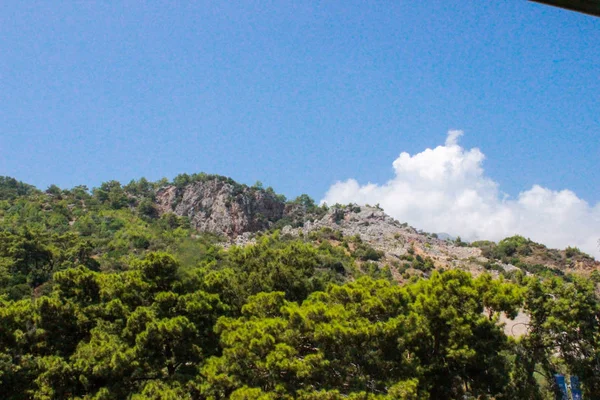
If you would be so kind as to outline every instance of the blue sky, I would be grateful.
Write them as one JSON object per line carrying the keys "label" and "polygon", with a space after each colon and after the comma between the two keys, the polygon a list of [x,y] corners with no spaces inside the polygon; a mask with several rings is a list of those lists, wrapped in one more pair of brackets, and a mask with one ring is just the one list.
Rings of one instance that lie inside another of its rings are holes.
{"label": "blue sky", "polygon": [[524,1],[431,0],[384,2],[293,2],[275,1],[215,2],[127,2],[126,6],[108,2],[1,2],[0,16],[0,175],[10,175],[44,189],[53,182],[64,188],[86,183],[90,188],[112,178],[124,182],[144,176],[151,180],[202,171],[226,175],[249,185],[259,180],[290,197],[305,192],[320,200],[335,181],[352,178],[363,184],[370,182],[383,184],[394,176],[392,163],[403,150],[412,155],[444,143],[448,129],[465,130],[460,143],[466,150],[477,146],[485,154],[484,171],[506,193],[513,197],[537,184],[552,190],[570,189],[592,205],[600,200],[600,19]]}

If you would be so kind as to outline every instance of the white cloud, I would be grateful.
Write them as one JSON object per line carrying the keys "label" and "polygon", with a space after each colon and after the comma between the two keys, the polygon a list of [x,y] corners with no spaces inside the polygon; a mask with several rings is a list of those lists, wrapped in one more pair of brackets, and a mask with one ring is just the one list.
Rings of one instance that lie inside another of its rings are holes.
{"label": "white cloud", "polygon": [[478,148],[464,149],[457,143],[463,131],[450,131],[444,145],[413,155],[403,152],[393,163],[395,177],[383,185],[371,184],[361,185],[353,179],[333,184],[322,201],[331,204],[339,203],[380,204],[388,214],[401,221],[405,221],[418,228],[432,232],[446,232],[470,240],[487,239],[496,241],[508,236],[519,234],[551,247],[560,248],[576,246],[600,259],[597,242],[600,237],[600,203],[592,206],[569,190],[554,191],[537,185],[519,194],[516,199],[511,199],[499,191],[498,184],[486,176],[482,166],[485,156]]}
{"label": "white cloud", "polygon": [[458,141],[458,140],[464,133],[463,131],[459,130],[451,130],[448,132],[448,136],[446,140],[445,145],[448,147],[457,145]]}

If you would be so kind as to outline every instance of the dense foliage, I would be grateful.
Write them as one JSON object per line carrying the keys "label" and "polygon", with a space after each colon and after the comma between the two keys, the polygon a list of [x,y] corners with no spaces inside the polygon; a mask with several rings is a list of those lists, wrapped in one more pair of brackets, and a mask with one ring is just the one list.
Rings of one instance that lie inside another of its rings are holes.
{"label": "dense foliage", "polygon": [[[217,237],[190,231],[186,220],[169,213],[160,216],[152,200],[156,189],[165,182],[134,181],[125,186],[111,181],[90,192],[83,186],[64,191],[52,185],[45,193],[7,177],[0,180],[0,391],[8,399],[402,399],[552,399],[551,377],[555,371],[579,375],[590,399],[600,398],[600,307],[593,282],[575,276],[559,277],[514,276],[513,281],[484,274],[476,277],[459,270],[433,271],[429,260],[414,256],[411,262],[429,273],[398,286],[388,272],[374,264],[382,255],[357,237],[345,238],[328,229],[300,239],[265,233],[253,246],[222,248]],[[517,339],[506,335],[500,322],[501,315],[513,317],[521,310],[531,316],[527,334]],[[517,238],[493,246],[493,250],[510,256],[529,244]],[[318,209],[308,197],[295,202]],[[178,180],[207,179],[201,175]]]}

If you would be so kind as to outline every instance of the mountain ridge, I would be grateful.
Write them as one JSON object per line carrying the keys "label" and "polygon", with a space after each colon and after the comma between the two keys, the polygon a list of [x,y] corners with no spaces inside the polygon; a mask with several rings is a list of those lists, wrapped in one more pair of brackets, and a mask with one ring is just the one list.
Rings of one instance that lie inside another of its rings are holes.
{"label": "mountain ridge", "polygon": [[[406,265],[411,263],[409,251],[415,252],[422,257],[430,258],[435,268],[463,268],[475,273],[487,270],[508,272],[518,270],[530,273],[548,268],[554,273],[578,272],[587,275],[600,268],[600,264],[591,257],[575,248],[555,250],[520,236],[504,239],[498,251],[498,245],[490,241],[475,241],[471,247],[459,239],[450,240],[450,235],[445,239],[440,239],[437,234],[421,232],[392,218],[379,207],[352,205],[317,206],[306,194],[291,202],[287,201],[269,188],[240,186],[230,181],[216,178],[203,178],[182,186],[168,185],[157,190],[156,202],[161,214],[172,212],[181,217],[188,217],[197,230],[226,236],[233,244],[244,245],[252,242],[252,237],[263,231],[280,229],[282,234],[294,236],[305,236],[325,228],[334,231],[338,230],[345,236],[358,235],[370,245],[384,253],[383,261],[378,261],[379,266],[390,265],[396,278],[407,269]],[[498,254],[493,254],[495,248]]]}
{"label": "mountain ridge", "polygon": [[[199,233],[206,232],[220,236],[225,246],[254,243],[257,237],[266,233],[278,231],[283,235],[319,241],[326,237],[350,238],[356,236],[383,255],[377,259],[365,260],[376,264],[378,268],[389,267],[395,278],[400,280],[405,272],[426,273],[433,269],[460,268],[475,273],[490,271],[494,273],[513,273],[520,270],[524,273],[548,272],[552,274],[579,273],[587,276],[600,269],[600,263],[575,247],[562,250],[551,249],[520,236],[514,236],[495,243],[491,241],[477,241],[469,244],[457,239],[451,240],[449,235],[441,240],[437,234],[422,232],[389,216],[378,206],[341,205],[319,206],[306,194],[291,201],[258,183],[253,186],[240,184],[227,177],[202,173],[193,175],[181,174],[170,182],[165,179],[152,183],[142,178],[123,186],[117,181],[106,182],[91,191],[91,197],[115,207],[127,207],[151,218],[161,218],[171,214],[188,220],[191,227]],[[0,179],[0,201],[34,194],[57,196],[66,193],[87,191],[87,187],[80,186],[64,191],[52,184],[45,192],[7,176]],[[77,223],[77,219],[68,221],[71,225]]]}

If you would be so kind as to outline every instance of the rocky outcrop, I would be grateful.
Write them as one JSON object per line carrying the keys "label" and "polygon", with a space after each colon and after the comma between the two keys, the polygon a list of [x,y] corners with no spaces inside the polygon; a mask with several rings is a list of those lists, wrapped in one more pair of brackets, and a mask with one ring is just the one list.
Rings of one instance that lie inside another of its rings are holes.
{"label": "rocky outcrop", "polygon": [[255,232],[267,229],[283,216],[285,204],[276,194],[262,189],[241,185],[218,179],[212,179],[192,183],[182,188],[171,185],[158,190],[156,197],[157,207],[160,214],[171,212],[179,216],[188,217],[192,226],[197,230],[223,235],[229,238],[234,238],[246,232]]}

